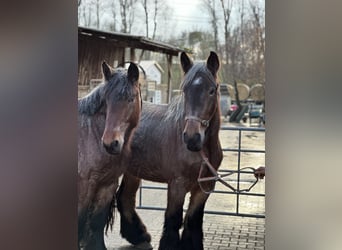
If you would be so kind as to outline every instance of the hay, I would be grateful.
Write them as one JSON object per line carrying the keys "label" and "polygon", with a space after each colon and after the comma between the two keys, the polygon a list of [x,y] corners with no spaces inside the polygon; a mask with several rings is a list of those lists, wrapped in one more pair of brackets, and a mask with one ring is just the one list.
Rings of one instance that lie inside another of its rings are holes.
{"label": "hay", "polygon": [[251,98],[256,101],[264,101],[265,99],[265,89],[263,85],[261,84],[256,84],[252,86],[250,92]]}
{"label": "hay", "polygon": [[[245,100],[249,97],[249,93],[250,91],[248,85],[242,83],[238,83],[237,86],[238,91],[239,95],[239,99],[241,100]],[[229,95],[230,95],[232,100],[236,100],[235,95],[235,90],[233,85],[229,84],[228,83],[228,89]]]}
{"label": "hay", "polygon": [[235,100],[235,93],[233,85],[229,84],[227,84],[228,91],[229,95],[231,98],[231,100]]}

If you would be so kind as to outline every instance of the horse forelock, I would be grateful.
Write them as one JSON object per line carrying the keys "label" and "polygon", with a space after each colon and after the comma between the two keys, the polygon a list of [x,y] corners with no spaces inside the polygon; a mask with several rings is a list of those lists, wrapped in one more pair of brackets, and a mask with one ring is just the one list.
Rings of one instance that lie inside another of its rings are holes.
{"label": "horse forelock", "polygon": [[195,78],[200,75],[203,76],[205,76],[210,81],[216,84],[216,80],[212,74],[207,67],[205,63],[198,63],[194,65],[193,65],[188,72],[184,75],[183,80],[181,84],[181,88],[182,90],[186,89],[189,85],[191,85]]}
{"label": "horse forelock", "polygon": [[[181,90],[184,91],[187,87],[191,85],[195,78],[199,76],[203,76],[207,78],[211,82],[215,84],[216,84],[216,81],[214,77],[207,67],[205,63],[198,63],[194,65],[193,65],[189,71],[185,74],[183,80],[181,84]],[[183,121],[184,115],[184,97],[183,92],[181,95],[174,97],[171,101],[169,105],[164,119],[167,120],[172,120],[178,122],[176,123]]]}

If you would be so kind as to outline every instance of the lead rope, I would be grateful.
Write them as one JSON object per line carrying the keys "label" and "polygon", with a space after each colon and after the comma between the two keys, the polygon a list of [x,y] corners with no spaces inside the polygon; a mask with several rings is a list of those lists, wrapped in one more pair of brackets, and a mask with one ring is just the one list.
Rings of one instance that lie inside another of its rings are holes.
{"label": "lead rope", "polygon": [[[214,192],[214,187],[212,190],[208,191],[205,190],[202,185],[202,182],[214,181],[218,181],[230,189],[235,193],[248,192],[255,186],[259,179],[259,177],[255,176],[256,180],[254,182],[249,188],[245,189],[237,189],[232,186],[224,180],[222,178],[226,177],[230,175],[234,174],[234,172],[226,174],[221,175],[217,173],[216,169],[211,165],[208,159],[205,155],[202,149],[200,152],[201,157],[203,161],[202,161],[199,174],[197,181],[198,181],[199,186],[203,192],[207,194],[212,194],[210,193]],[[201,177],[205,165],[206,165],[213,176],[205,177]],[[255,169],[251,167],[244,167],[246,168],[242,168],[239,170],[249,169],[253,170],[254,173],[256,169]]]}

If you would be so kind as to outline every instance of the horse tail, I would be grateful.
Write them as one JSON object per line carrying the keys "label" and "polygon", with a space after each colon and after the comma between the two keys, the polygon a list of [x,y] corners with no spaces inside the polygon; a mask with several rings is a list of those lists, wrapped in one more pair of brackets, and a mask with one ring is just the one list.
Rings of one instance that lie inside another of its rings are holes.
{"label": "horse tail", "polygon": [[116,196],[115,193],[111,201],[108,210],[108,215],[106,220],[106,224],[105,233],[107,237],[108,228],[109,230],[109,227],[112,232],[113,228],[115,213],[114,215],[116,204]]}

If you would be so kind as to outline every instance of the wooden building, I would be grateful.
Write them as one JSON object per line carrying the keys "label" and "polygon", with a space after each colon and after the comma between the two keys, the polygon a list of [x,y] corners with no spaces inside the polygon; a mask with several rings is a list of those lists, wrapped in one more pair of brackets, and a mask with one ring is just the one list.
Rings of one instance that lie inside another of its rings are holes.
{"label": "wooden building", "polygon": [[127,61],[132,61],[137,62],[137,50],[142,50],[156,52],[165,54],[167,61],[167,88],[167,100],[170,101],[171,97],[171,70],[172,60],[174,56],[178,57],[179,53],[184,50],[165,43],[154,41],[145,37],[132,35],[121,33],[103,31],[79,26],[78,29],[78,77],[79,97],[90,91],[91,87],[91,82],[102,78],[100,66],[103,60],[112,66],[122,65]]}

